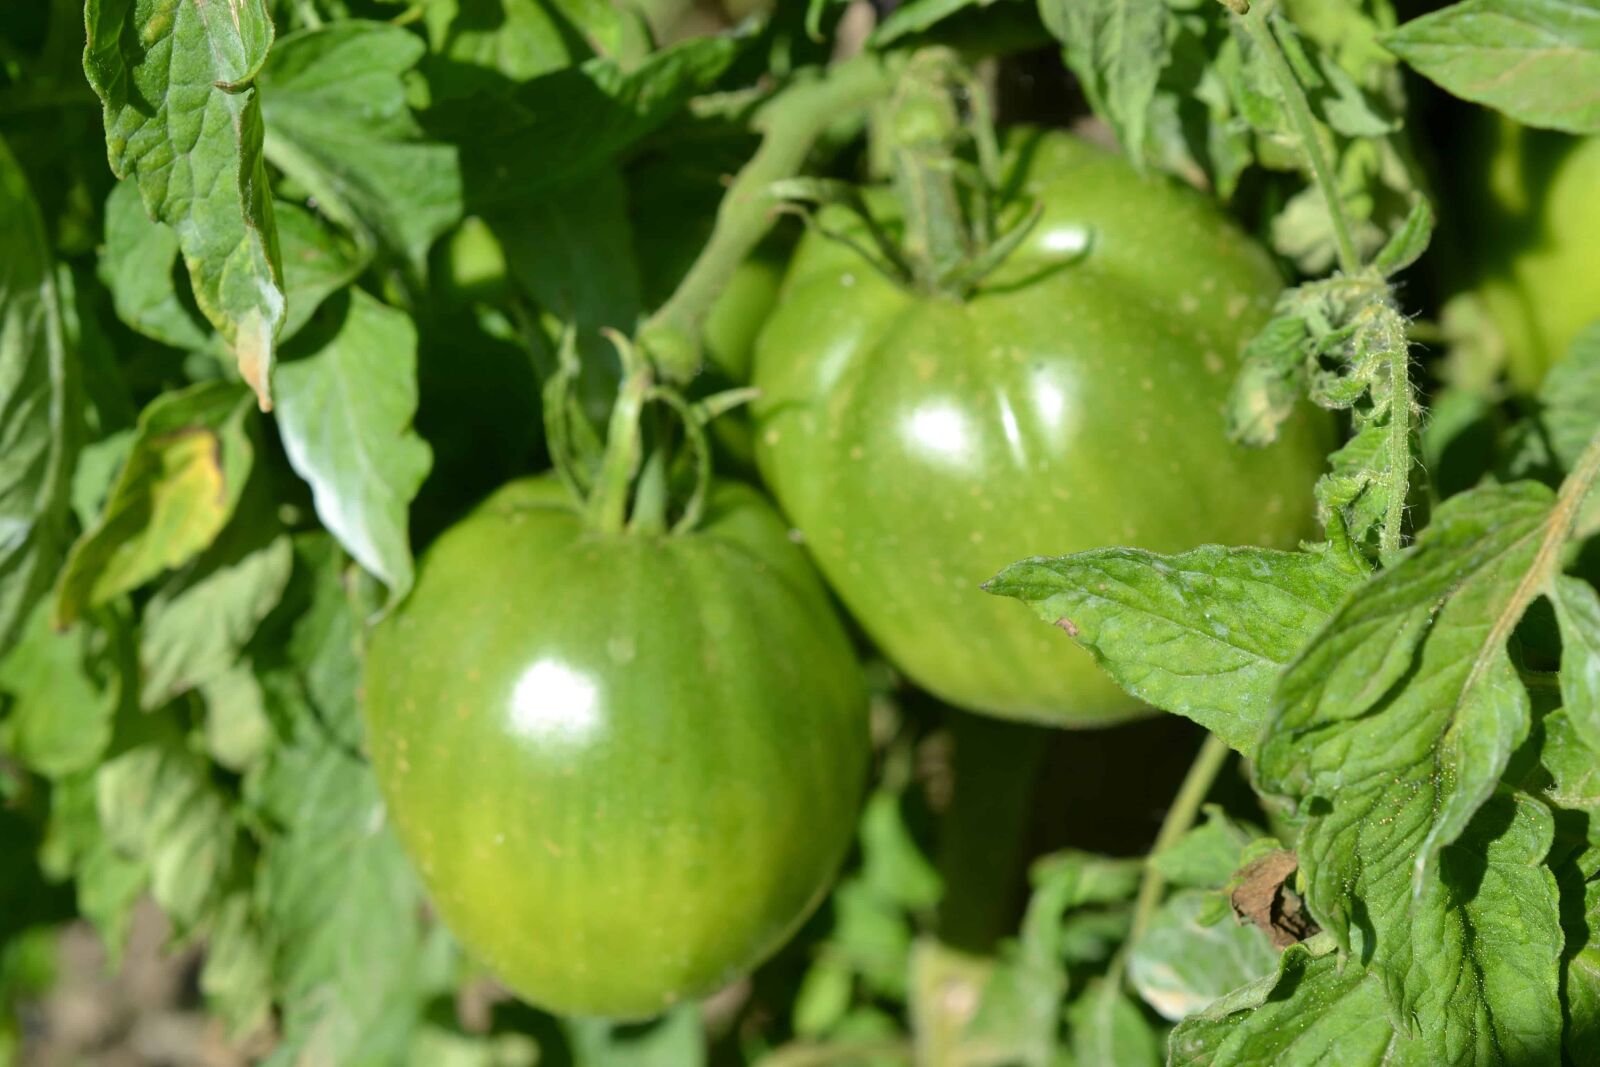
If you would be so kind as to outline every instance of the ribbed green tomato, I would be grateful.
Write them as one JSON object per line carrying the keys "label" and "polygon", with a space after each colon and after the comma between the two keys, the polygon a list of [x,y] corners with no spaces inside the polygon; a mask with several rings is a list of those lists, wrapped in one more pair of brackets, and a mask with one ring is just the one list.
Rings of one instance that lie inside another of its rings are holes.
{"label": "ribbed green tomato", "polygon": [[1499,119],[1494,127],[1492,149],[1482,156],[1482,199],[1471,206],[1473,224],[1465,235],[1474,250],[1477,291],[1503,342],[1511,381],[1520,389],[1532,392],[1582,329],[1600,317],[1600,269],[1595,265],[1600,238],[1600,137],[1583,138],[1522,127],[1508,119]]}
{"label": "ribbed green tomato", "polygon": [[[757,458],[762,474],[839,596],[874,640],[913,681],[952,704],[1001,716],[1074,726],[1112,721],[1139,711],[1066,636],[1039,624],[1021,604],[986,596],[979,584],[1018,558],[1116,545],[1176,551],[1206,542],[1289,546],[1312,531],[1312,486],[1322,463],[1326,427],[1314,417],[1291,419],[1277,445],[1259,452],[1232,445],[1225,435],[1224,408],[1242,343],[1261,325],[1282,285],[1267,255],[1194,192],[1134,170],[1121,159],[1064,133],[1012,133],[1008,155],[1016,192],[1044,206],[1044,214],[1023,245],[967,300],[915,294],[880,275],[849,248],[813,230],[796,252],[778,307],[757,343]],[[837,229],[851,225],[842,213],[828,220]]]}
{"label": "ribbed green tomato", "polygon": [[558,483],[545,477],[511,484],[443,535],[425,556],[412,596],[373,635],[366,662],[365,705],[371,754],[392,818],[445,923],[513,989],[533,1003],[560,1012],[623,1018],[643,1017],[727,983],[778,947],[820,900],[851,839],[869,756],[864,686],[852,648],[813,570],[770,505],[745,486],[715,486],[702,524],[694,533],[651,537],[591,533]]}

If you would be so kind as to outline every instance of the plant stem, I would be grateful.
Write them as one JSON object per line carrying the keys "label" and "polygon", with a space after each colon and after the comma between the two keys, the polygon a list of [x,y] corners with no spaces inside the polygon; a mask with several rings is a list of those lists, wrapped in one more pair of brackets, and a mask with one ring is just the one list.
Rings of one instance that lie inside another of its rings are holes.
{"label": "plant stem", "polygon": [[763,135],[760,147],[739,173],[720,203],[711,237],[670,298],[645,323],[639,335],[664,378],[684,382],[693,376],[700,364],[699,332],[705,316],[736,270],[770,228],[775,217],[770,185],[799,173],[815,141],[835,123],[859,113],[892,90],[895,65],[885,57],[865,53],[832,69],[818,80],[795,85],[776,96],[757,113],[752,124]]}
{"label": "plant stem", "polygon": [[1348,275],[1360,270],[1361,264],[1342,205],[1331,164],[1323,150],[1318,127],[1307,98],[1268,21],[1272,14],[1270,2],[1262,2],[1241,12],[1235,4],[1226,4],[1235,14],[1261,52],[1282,93],[1288,117],[1303,145],[1306,159],[1314,181],[1324,196],[1334,233],[1340,270]]}
{"label": "plant stem", "polygon": [[1560,487],[1554,517],[1554,523],[1563,541],[1571,536],[1580,514],[1581,508],[1586,499],[1600,481],[1600,431],[1597,431],[1578,458],[1569,474]]}
{"label": "plant stem", "polygon": [[[1193,826],[1202,805],[1231,751],[1216,735],[1209,735],[1191,765],[1164,819],[1149,855],[1154,855],[1176,843]],[[1136,944],[1146,931],[1160,902],[1165,882],[1157,867],[1147,859],[1136,900],[1130,930],[1121,955],[1113,966],[1112,975],[1119,982],[1125,966],[1125,954],[1128,948]]]}
{"label": "plant stem", "polygon": [[1396,315],[1397,334],[1389,346],[1390,395],[1389,404],[1389,449],[1391,462],[1404,465],[1390,494],[1379,541],[1380,558],[1388,566],[1400,552],[1406,503],[1409,492],[1413,458],[1411,437],[1412,397],[1409,381],[1409,345],[1396,313],[1391,310],[1388,314]]}

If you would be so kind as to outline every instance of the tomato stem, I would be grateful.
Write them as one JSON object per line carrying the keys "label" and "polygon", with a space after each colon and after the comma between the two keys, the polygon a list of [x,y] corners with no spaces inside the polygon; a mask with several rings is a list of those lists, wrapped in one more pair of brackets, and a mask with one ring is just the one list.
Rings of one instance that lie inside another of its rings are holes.
{"label": "tomato stem", "polygon": [[1224,3],[1233,13],[1262,54],[1282,94],[1287,115],[1301,141],[1308,168],[1326,203],[1335,239],[1340,271],[1352,275],[1360,269],[1361,262],[1343,206],[1331,164],[1324,150],[1319,128],[1303,88],[1288,61],[1271,25],[1273,4],[1266,2],[1250,5],[1228,3]]}
{"label": "tomato stem", "polygon": [[1111,972],[1112,980],[1119,983],[1125,970],[1127,951],[1137,944],[1147,930],[1161,901],[1165,880],[1158,868],[1149,858],[1172,846],[1193,827],[1202,805],[1218,775],[1232,753],[1226,744],[1215,735],[1208,735],[1190,767],[1165,817],[1148,855],[1135,903],[1129,934]]}
{"label": "tomato stem", "polygon": [[739,173],[720,203],[711,237],[672,295],[642,326],[639,339],[666,380],[685,382],[697,372],[701,361],[700,330],[705,317],[735,271],[774,224],[778,204],[769,187],[800,172],[815,141],[840,120],[858,119],[869,105],[886,95],[893,87],[896,64],[891,57],[865,53],[833,68],[814,80],[799,82],[778,94],[757,112],[752,125],[763,135],[760,147]]}

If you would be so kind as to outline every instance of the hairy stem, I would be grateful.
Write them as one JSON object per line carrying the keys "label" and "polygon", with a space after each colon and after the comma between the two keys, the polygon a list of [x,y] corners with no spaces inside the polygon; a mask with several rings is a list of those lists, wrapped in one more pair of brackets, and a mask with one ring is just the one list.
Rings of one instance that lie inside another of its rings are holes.
{"label": "hairy stem", "polygon": [[1355,273],[1361,265],[1335,180],[1331,163],[1324,152],[1317,124],[1304,91],[1288,61],[1270,25],[1271,3],[1261,3],[1250,7],[1226,2],[1261,52],[1282,93],[1288,117],[1303,145],[1307,163],[1314,181],[1324,196],[1334,233],[1340,270],[1347,274]]}
{"label": "hairy stem", "polygon": [[738,174],[720,204],[711,237],[670,298],[645,323],[639,335],[664,378],[684,382],[694,375],[700,364],[700,330],[705,316],[736,270],[770,228],[775,218],[771,184],[799,173],[815,141],[835,123],[858,114],[893,89],[893,64],[886,58],[865,53],[828,71],[821,79],[798,84],[777,95],[758,112],[752,123],[763,136],[760,147]]}
{"label": "hairy stem", "polygon": [[1400,553],[1406,502],[1409,490],[1412,459],[1412,397],[1409,379],[1409,345],[1402,325],[1389,351],[1390,390],[1389,441],[1390,462],[1400,466],[1387,505],[1379,541],[1380,557],[1387,565]]}

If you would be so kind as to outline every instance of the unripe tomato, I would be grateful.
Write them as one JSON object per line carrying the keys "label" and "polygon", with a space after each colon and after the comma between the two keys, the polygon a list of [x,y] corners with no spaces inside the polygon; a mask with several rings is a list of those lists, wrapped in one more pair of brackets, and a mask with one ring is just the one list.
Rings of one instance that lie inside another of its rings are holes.
{"label": "unripe tomato", "polygon": [[1502,341],[1512,384],[1531,393],[1584,327],[1600,316],[1600,137],[1583,138],[1523,127],[1507,119],[1499,119],[1494,128],[1492,149],[1483,160],[1485,199],[1471,206],[1471,223],[1465,232],[1475,252],[1477,292]]}
{"label": "unripe tomato", "polygon": [[[919,294],[895,283],[816,227],[797,250],[779,305],[757,343],[757,458],[764,477],[839,596],[874,640],[912,680],[946,701],[977,711],[1062,725],[1086,725],[1124,718],[1138,710],[1085,653],[1012,601],[986,596],[979,584],[1018,559],[1118,544],[1173,551],[1207,542],[1289,546],[1312,531],[1312,486],[1322,465],[1326,427],[1314,417],[1292,419],[1277,444],[1259,452],[1234,445],[1225,436],[1224,409],[1242,343],[1262,324],[1282,283],[1265,253],[1194,192],[1154,176],[1142,176],[1122,159],[1063,133],[1012,133],[1009,154],[1017,194],[1043,205],[1044,215],[1019,249],[967,299]],[[826,221],[835,229],[852,225],[838,213]]]}
{"label": "unripe tomato", "polygon": [[549,477],[513,483],[443,535],[425,556],[412,596],[374,632],[366,660],[365,705],[372,759],[393,820],[446,925],[511,988],[536,1005],[560,1012],[626,1018],[646,1016],[726,983],[773,952],[818,902],[851,839],[869,756],[865,691],[852,648],[812,568],[772,508],[745,486],[715,486],[701,527],[681,536],[603,535],[589,531],[561,485]]}

